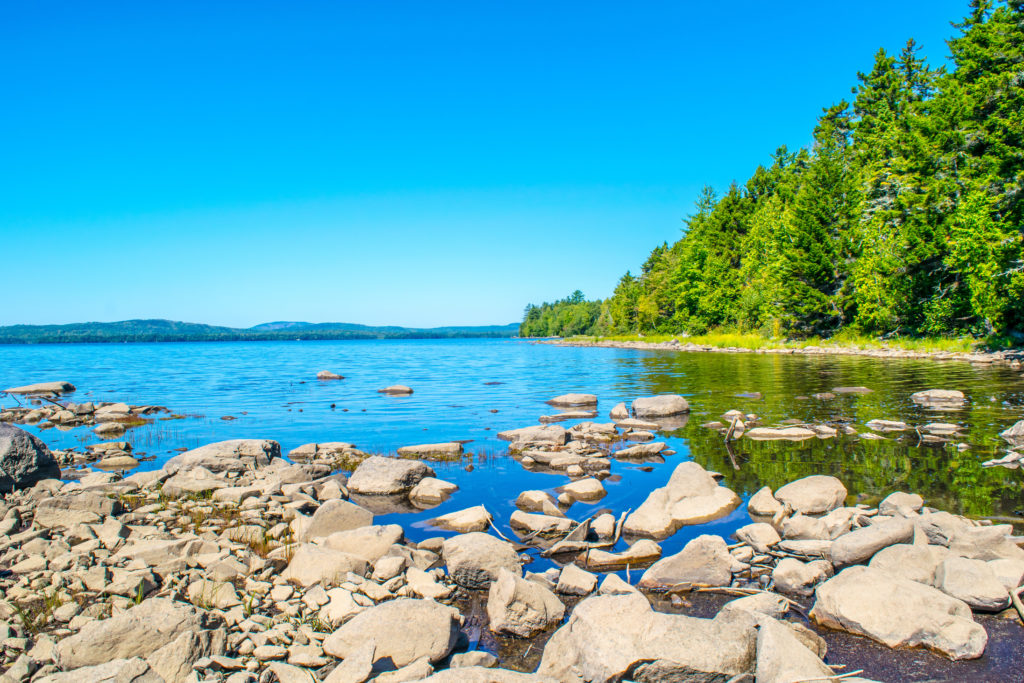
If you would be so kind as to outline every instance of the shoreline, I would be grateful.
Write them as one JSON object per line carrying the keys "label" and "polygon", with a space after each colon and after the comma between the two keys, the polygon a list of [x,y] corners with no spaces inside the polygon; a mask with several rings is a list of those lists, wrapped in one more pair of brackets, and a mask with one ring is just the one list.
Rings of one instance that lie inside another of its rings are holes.
{"label": "shoreline", "polygon": [[1024,350],[996,351],[992,352],[978,351],[969,353],[953,351],[916,351],[892,348],[876,349],[842,346],[770,347],[753,349],[742,347],[722,347],[681,342],[677,339],[665,342],[626,341],[573,339],[533,339],[531,343],[558,346],[594,348],[612,348],[704,353],[721,353],[734,354],[743,353],[773,355],[857,356],[888,359],[924,359],[940,361],[959,361],[990,365],[1006,365],[1014,369],[1024,368]]}

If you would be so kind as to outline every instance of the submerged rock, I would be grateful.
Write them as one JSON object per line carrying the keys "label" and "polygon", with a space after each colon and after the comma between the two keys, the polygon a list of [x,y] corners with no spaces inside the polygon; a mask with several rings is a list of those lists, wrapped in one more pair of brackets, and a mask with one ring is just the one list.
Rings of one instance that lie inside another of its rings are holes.
{"label": "submerged rock", "polygon": [[762,427],[756,427],[745,432],[744,437],[754,440],[779,440],[800,441],[817,437],[817,433],[811,429],[803,427],[770,428]]}
{"label": "submerged rock", "polygon": [[426,457],[457,458],[463,454],[463,445],[458,442],[444,442],[446,443],[425,444],[409,446],[404,446],[397,449],[397,455],[404,457]]}

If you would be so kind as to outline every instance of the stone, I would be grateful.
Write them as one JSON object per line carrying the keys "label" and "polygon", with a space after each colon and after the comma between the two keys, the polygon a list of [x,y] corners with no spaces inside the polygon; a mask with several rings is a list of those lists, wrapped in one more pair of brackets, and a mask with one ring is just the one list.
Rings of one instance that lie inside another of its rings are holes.
{"label": "stone", "polygon": [[625,403],[621,402],[616,404],[609,413],[609,418],[616,421],[628,419],[630,415]]}
{"label": "stone", "polygon": [[404,532],[402,527],[396,524],[367,526],[333,533],[322,539],[322,545],[327,548],[344,552],[364,559],[367,563],[372,564],[389,552],[393,545],[401,543],[404,539]]}
{"label": "stone", "polygon": [[143,659],[138,657],[114,659],[97,665],[77,668],[71,671],[61,672],[38,676],[33,680],[43,683],[165,683],[164,679],[150,668],[149,664]]}
{"label": "stone", "polygon": [[324,679],[324,683],[363,683],[371,676],[376,649],[376,645],[374,641],[368,640],[348,650],[348,654],[340,664]]}
{"label": "stone", "polygon": [[639,539],[623,552],[615,553],[602,550],[590,550],[580,554],[576,559],[577,563],[590,570],[600,571],[615,570],[647,564],[656,560],[661,557],[661,549],[659,545],[650,539]]}
{"label": "stone", "polygon": [[9,388],[4,390],[4,393],[11,394],[31,395],[32,394],[56,394],[71,393],[76,391],[76,387],[68,381],[52,381]]}
{"label": "stone", "polygon": [[328,500],[321,505],[313,515],[308,526],[298,539],[303,541],[326,537],[338,532],[351,530],[372,525],[374,517],[370,511],[346,500]]}
{"label": "stone", "polygon": [[550,425],[533,426],[499,432],[496,438],[515,443],[539,443],[562,446],[568,443],[570,434],[563,426]]}
{"label": "stone", "polygon": [[987,612],[1000,611],[1008,607],[1010,602],[1009,594],[1006,587],[986,561],[959,557],[948,557],[936,567],[934,583],[935,587],[948,595],[963,601],[974,610]]}
{"label": "stone", "polygon": [[1020,420],[1010,427],[1000,433],[1001,437],[1014,444],[1016,444],[1024,442],[1024,420]]}
{"label": "stone", "polygon": [[188,600],[194,605],[203,609],[228,609],[242,603],[232,583],[225,581],[221,582],[201,579],[193,581],[188,585],[187,592]]}
{"label": "stone", "polygon": [[936,569],[946,558],[950,557],[950,551],[943,546],[929,545],[895,544],[882,549],[871,558],[868,566],[894,576],[931,586],[934,585]]}
{"label": "stone", "polygon": [[777,440],[800,441],[817,437],[817,433],[813,430],[805,427],[797,427],[778,428],[758,427],[748,430],[744,434],[745,437],[753,440]]}
{"label": "stone", "polygon": [[462,533],[478,532],[486,530],[490,526],[491,516],[483,505],[480,505],[446,514],[431,520],[431,524],[439,528]]}
{"label": "stone", "polygon": [[434,664],[447,657],[457,642],[461,621],[458,610],[429,600],[399,598],[370,608],[354,617],[326,638],[323,643],[324,652],[331,656],[344,659],[369,642],[375,643],[375,660],[390,659],[391,666],[402,667],[424,657]]}
{"label": "stone", "polygon": [[207,468],[200,466],[195,466],[187,469],[183,469],[166,479],[162,485],[161,491],[165,497],[175,498],[196,494],[210,493],[229,486],[227,480],[220,477]]}
{"label": "stone", "polygon": [[949,548],[955,554],[966,558],[985,560],[1002,559],[1024,560],[1024,551],[1010,537],[1012,530],[1011,525],[994,525],[990,526],[964,526],[956,530],[949,542]]}
{"label": "stone", "polygon": [[729,553],[725,541],[719,536],[701,535],[687,543],[679,553],[660,559],[645,571],[637,585],[641,590],[662,591],[677,585],[706,586],[728,586],[731,582],[733,569],[737,562]]}
{"label": "stone", "polygon": [[421,681],[433,674],[434,668],[426,658],[421,658],[405,666],[392,671],[385,672],[374,678],[374,683],[407,683],[417,681]]}
{"label": "stone", "polygon": [[410,591],[417,597],[433,599],[443,599],[448,597],[453,591],[453,587],[443,585],[438,583],[431,574],[415,567],[410,567],[407,571],[406,575],[407,585]]}
{"label": "stone", "polygon": [[163,467],[164,471],[173,474],[181,470],[199,466],[216,473],[231,471],[240,473],[248,471],[250,467],[265,467],[273,460],[281,456],[280,444],[276,441],[256,439],[237,439],[212,443],[187,451],[168,460]]}
{"label": "stone", "polygon": [[568,532],[573,526],[574,522],[563,516],[558,517],[539,514],[526,513],[517,509],[510,517],[509,523],[512,528],[527,532],[547,532],[551,531]]}
{"label": "stone", "polygon": [[0,422],[0,494],[9,493],[17,489],[29,488],[44,479],[60,479],[60,466],[46,445],[35,436],[13,425]]}
{"label": "stone", "polygon": [[447,567],[450,578],[461,586],[471,589],[484,589],[497,579],[501,570],[505,569],[517,576],[521,576],[521,568],[518,554],[511,544],[484,533],[472,532],[450,538],[445,540],[442,547],[442,557]]}
{"label": "stone", "polygon": [[544,491],[536,490],[529,490],[520,493],[515,502],[516,506],[521,510],[529,512],[540,512],[549,516],[565,516],[555,502],[551,495]]}
{"label": "stone", "polygon": [[459,488],[456,484],[433,477],[425,477],[409,491],[409,501],[418,507],[424,508],[439,505],[448,499]]}
{"label": "stone", "polygon": [[562,492],[568,494],[573,501],[586,501],[590,502],[599,500],[604,497],[607,493],[605,489],[599,480],[592,477],[588,477],[570,483],[562,487]]}
{"label": "stone", "polygon": [[771,576],[776,589],[781,593],[806,596],[814,594],[816,586],[833,575],[833,568],[830,562],[826,560],[817,560],[806,563],[796,559],[787,557],[780,560],[773,570]]}
{"label": "stone", "polygon": [[622,460],[651,458],[658,455],[667,448],[666,442],[654,442],[650,443],[637,444],[630,447],[620,449],[612,453],[612,457]]}
{"label": "stone", "polygon": [[847,496],[847,490],[840,480],[834,477],[825,475],[812,475],[784,485],[775,492],[775,498],[783,504],[789,504],[793,510],[811,515],[827,513],[836,508],[842,506]]}
{"label": "stone", "polygon": [[577,604],[565,625],[558,629],[547,642],[537,674],[565,682],[634,680],[641,681],[725,681],[754,670],[756,632],[753,618],[741,612],[733,612],[710,619],[654,612],[646,598],[639,593],[623,595],[593,596]]}
{"label": "stone", "polygon": [[404,446],[397,449],[397,454],[401,457],[421,457],[432,458],[453,459],[457,458],[463,454],[463,445],[458,442],[447,442],[443,443],[424,444],[409,446]]}
{"label": "stone", "polygon": [[593,592],[597,585],[598,581],[597,576],[578,567],[571,563],[566,565],[561,569],[555,591],[562,594],[584,596]]}
{"label": "stone", "polygon": [[864,425],[871,430],[884,433],[889,432],[900,432],[912,429],[912,427],[906,423],[901,421],[897,421],[880,419],[873,419]]}
{"label": "stone", "polygon": [[534,635],[561,621],[565,611],[564,606],[554,593],[538,583],[526,580],[502,567],[489,590],[486,609],[489,619],[489,628],[492,632],[509,634],[526,638]]}
{"label": "stone", "polygon": [[836,539],[831,548],[831,559],[834,566],[839,568],[868,561],[877,552],[886,547],[911,541],[914,535],[914,524],[904,517],[891,517],[889,518],[876,518],[872,524],[843,535]]}
{"label": "stone", "polygon": [[122,509],[120,503],[110,497],[96,493],[84,491],[77,493],[57,496],[41,500],[36,507],[34,520],[37,525],[49,528],[63,528],[70,529],[82,523],[98,523],[104,518],[119,513]]}
{"label": "stone", "polygon": [[344,552],[307,543],[299,545],[281,577],[285,580],[307,588],[321,582],[323,586],[340,584],[344,580],[347,573],[351,572],[364,576],[369,566],[364,558]]}
{"label": "stone", "polygon": [[372,456],[359,464],[348,483],[349,489],[356,493],[366,495],[394,495],[408,492],[425,477],[435,477],[435,471],[422,462],[414,460],[403,460],[381,456]]}
{"label": "stone", "polygon": [[721,611],[734,610],[740,610],[767,616],[776,619],[780,619],[789,611],[790,603],[786,598],[776,594],[766,592],[762,592],[731,600],[721,607]]}
{"label": "stone", "polygon": [[962,391],[952,390],[931,389],[914,393],[910,397],[912,401],[925,407],[938,408],[955,408],[960,407],[965,404],[966,398]]}
{"label": "stone", "polygon": [[635,418],[649,418],[668,417],[688,413],[690,409],[687,400],[681,396],[673,394],[666,394],[649,397],[636,398],[632,403],[632,411]]}
{"label": "stone", "polygon": [[570,406],[595,405],[599,402],[597,396],[592,394],[576,393],[569,393],[551,399],[545,402],[554,406]]}
{"label": "stone", "polygon": [[598,591],[598,595],[622,595],[640,592],[635,588],[615,574],[607,574],[599,586]]}
{"label": "stone", "polygon": [[988,640],[985,630],[973,620],[970,608],[966,603],[929,586],[892,576],[875,568],[855,565],[844,570],[818,587],[816,593],[816,601],[810,613],[811,618],[820,625],[869,637],[891,648],[922,646],[941,653],[954,660],[979,658],[983,653]]}
{"label": "stone", "polygon": [[391,385],[381,389],[377,389],[378,393],[382,393],[392,395],[410,395],[413,393],[413,389],[405,385]]}
{"label": "stone", "polygon": [[344,588],[338,587],[326,591],[327,603],[318,611],[318,616],[321,621],[334,629],[365,610],[364,606],[356,603],[352,592]]}
{"label": "stone", "polygon": [[740,504],[741,500],[734,492],[718,484],[714,477],[695,462],[684,462],[677,466],[665,487],[654,489],[641,506],[626,518],[623,529],[625,533],[659,539],[666,538],[683,526],[702,523],[720,518],[728,514]]}
{"label": "stone", "polygon": [[822,662],[820,658],[803,644],[790,628],[774,619],[769,618],[760,620],[757,639],[756,677],[757,683],[792,683],[796,681],[829,681],[836,675],[834,671]]}
{"label": "stone", "polygon": [[757,553],[765,553],[771,548],[780,542],[781,538],[775,528],[769,524],[763,523],[753,523],[739,528],[735,533],[736,537],[741,541],[745,542],[753,548]]}
{"label": "stone", "polygon": [[325,370],[320,370],[316,376],[318,380],[340,380],[344,379],[344,376],[335,373],[331,371]]}
{"label": "stone", "polygon": [[894,492],[882,500],[879,504],[878,509],[880,515],[886,515],[901,514],[906,517],[908,513],[916,513],[922,508],[924,500],[919,494],[900,492]]}
{"label": "stone", "polygon": [[485,651],[477,650],[455,654],[450,659],[450,668],[475,667],[484,667],[489,668],[496,667],[498,662],[497,658],[493,655]]}
{"label": "stone", "polygon": [[988,560],[988,564],[999,580],[1008,591],[1012,591],[1018,588],[1024,580],[1024,561],[1005,559]]}
{"label": "stone", "polygon": [[278,683],[317,683],[318,679],[307,669],[277,661],[273,661],[268,663],[266,670],[271,673]]}
{"label": "stone", "polygon": [[774,496],[770,487],[765,486],[758,490],[750,499],[748,503],[748,511],[752,516],[765,517],[772,517],[777,513],[782,510],[783,506]]}
{"label": "stone", "polygon": [[422,679],[422,683],[561,683],[555,679],[528,673],[522,673],[505,669],[491,668],[484,666],[464,666],[440,671],[426,678]]}

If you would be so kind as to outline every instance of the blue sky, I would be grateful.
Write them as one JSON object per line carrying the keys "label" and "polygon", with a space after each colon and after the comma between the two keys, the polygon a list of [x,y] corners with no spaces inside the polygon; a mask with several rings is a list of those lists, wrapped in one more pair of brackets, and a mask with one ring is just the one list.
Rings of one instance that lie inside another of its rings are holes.
{"label": "blue sky", "polygon": [[879,46],[897,52],[909,36],[918,40],[934,66],[945,62],[950,23],[966,13],[966,0],[823,2],[293,2],[5,2],[0,10],[0,130],[0,227],[7,284],[0,324],[49,323],[153,317],[242,326],[282,319],[424,326],[518,321],[525,303],[559,298],[579,287],[591,298],[608,296],[626,269],[636,270],[656,243],[675,240],[702,184],[724,189],[733,179],[741,182],[780,145],[805,146],[822,107],[848,96],[858,70],[868,71]]}

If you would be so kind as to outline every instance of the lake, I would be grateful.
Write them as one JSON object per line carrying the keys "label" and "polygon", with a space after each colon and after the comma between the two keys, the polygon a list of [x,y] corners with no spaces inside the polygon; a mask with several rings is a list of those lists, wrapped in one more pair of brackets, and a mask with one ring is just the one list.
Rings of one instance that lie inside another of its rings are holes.
{"label": "lake", "polygon": [[[601,422],[616,403],[651,394],[678,393],[688,398],[693,411],[684,427],[658,436],[678,453],[659,463],[612,462],[612,475],[604,484],[609,494],[595,505],[576,503],[567,514],[578,520],[605,508],[616,514],[636,508],[653,488],[664,485],[676,464],[689,458],[724,475],[725,484],[746,498],[763,485],[774,487],[815,472],[839,476],[856,499],[871,503],[895,489],[919,492],[934,507],[979,517],[1019,517],[1024,509],[1021,471],[981,467],[982,462],[1005,452],[997,434],[1024,414],[1024,381],[1019,371],[951,362],[824,356],[684,353],[619,349],[558,347],[515,340],[404,340],[394,341],[188,343],[0,346],[0,387],[64,379],[79,387],[71,401],[104,400],[165,406],[186,419],[162,420],[130,430],[125,437],[139,453],[156,457],[141,468],[156,469],[177,450],[229,438],[265,438],[280,441],[284,453],[308,442],[349,441],[366,451],[389,453],[404,445],[466,439],[467,459],[457,463],[431,463],[439,476],[461,487],[444,505],[421,513],[381,515],[378,523],[402,523],[413,540],[439,534],[426,523],[437,515],[479,504],[486,505],[505,534],[517,494],[526,489],[553,489],[568,482],[565,476],[527,471],[507,454],[507,444],[495,438],[498,431],[537,423],[538,416],[557,412],[543,402],[567,391],[598,394]],[[789,419],[850,425],[862,433],[873,418],[901,419],[910,423],[953,422],[966,426],[963,452],[950,444],[920,445],[916,432],[875,442],[851,436],[797,443],[739,440],[728,450],[720,433],[700,426],[732,408],[760,415],[766,425]],[[662,543],[666,556],[700,533],[727,534],[750,520],[743,506],[723,520],[684,529]],[[969,399],[963,410],[935,411],[916,406],[909,398],[912,392],[931,388],[960,389]],[[87,428],[41,430],[26,426],[52,448],[68,448],[101,441]],[[836,387],[863,385],[874,392],[819,400],[807,397]],[[385,396],[376,390],[400,382],[416,391],[409,397]],[[324,369],[345,375],[344,381],[317,381],[314,375]],[[16,405],[15,397],[6,396],[0,406]],[[762,399],[737,396],[760,391]]]}

